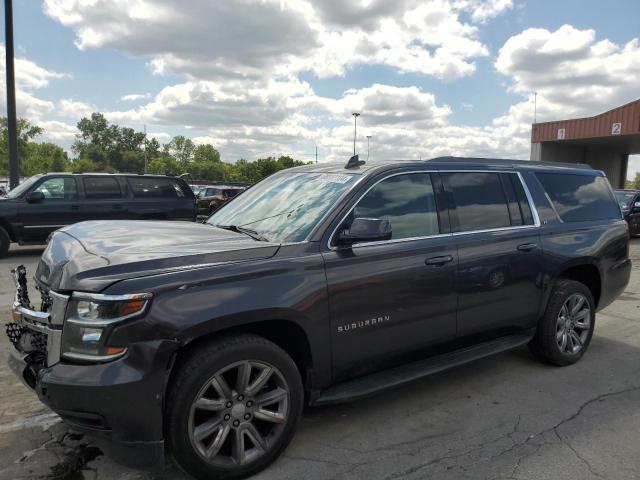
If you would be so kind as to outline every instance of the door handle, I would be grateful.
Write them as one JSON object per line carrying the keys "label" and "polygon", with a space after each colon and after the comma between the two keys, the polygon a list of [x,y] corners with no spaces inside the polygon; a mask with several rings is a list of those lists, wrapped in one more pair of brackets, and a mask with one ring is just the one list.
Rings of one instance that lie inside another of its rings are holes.
{"label": "door handle", "polygon": [[453,257],[451,255],[447,255],[445,256],[441,256],[429,258],[425,260],[425,264],[431,266],[441,266],[452,261],[453,261]]}
{"label": "door handle", "polygon": [[526,244],[522,244],[517,247],[517,250],[525,252],[531,251],[537,248],[537,244],[535,243],[524,243]]}

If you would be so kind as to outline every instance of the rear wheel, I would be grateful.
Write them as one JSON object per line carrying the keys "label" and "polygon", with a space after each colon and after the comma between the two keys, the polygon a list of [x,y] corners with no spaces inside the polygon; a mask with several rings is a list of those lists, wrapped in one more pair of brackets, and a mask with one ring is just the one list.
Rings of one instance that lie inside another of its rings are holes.
{"label": "rear wheel", "polygon": [[2,227],[0,227],[0,258],[5,257],[7,254],[10,246],[11,240],[6,230]]}
{"label": "rear wheel", "polygon": [[176,374],[168,397],[167,412],[167,436],[171,450],[179,466],[194,477],[202,479],[243,478],[262,470],[277,458],[291,440],[302,412],[303,390],[299,373],[292,359],[278,346],[263,338],[250,335],[242,335],[217,341],[193,353]]}
{"label": "rear wheel", "polygon": [[539,322],[536,334],[530,344],[530,348],[537,357],[551,364],[562,366],[572,364],[578,361],[589,346],[593,334],[595,323],[595,304],[591,291],[582,283],[572,280],[560,280],[552,291],[547,308],[543,317]]}

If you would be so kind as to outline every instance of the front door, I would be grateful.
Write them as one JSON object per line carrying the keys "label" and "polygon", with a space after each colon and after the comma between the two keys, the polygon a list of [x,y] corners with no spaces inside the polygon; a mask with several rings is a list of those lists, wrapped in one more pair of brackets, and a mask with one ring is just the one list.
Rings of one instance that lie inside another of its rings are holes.
{"label": "front door", "polygon": [[391,240],[356,244],[349,248],[338,247],[335,240],[340,230],[333,235],[331,248],[323,252],[327,277],[332,336],[332,348],[335,380],[376,369],[384,361],[409,352],[452,339],[456,330],[456,307],[455,278],[457,262],[456,248],[448,234],[448,216],[446,210],[438,212],[436,197],[440,184],[437,174],[417,172],[392,175],[377,182],[354,206],[340,226],[348,226],[354,218],[382,218],[390,221],[393,234]]}
{"label": "front door", "polygon": [[62,176],[58,177],[48,177],[44,179],[29,192],[40,192],[45,196],[42,201],[35,203],[28,203],[24,196],[18,204],[18,228],[22,231],[19,236],[23,242],[44,242],[51,232],[81,220],[80,216],[77,184],[76,179],[70,176]]}
{"label": "front door", "polygon": [[458,280],[458,336],[462,337],[477,334],[501,334],[533,327],[538,317],[542,293],[542,279],[539,273],[542,260],[539,232],[519,177],[516,173],[483,172],[452,172],[442,174],[445,188],[452,196],[455,204],[451,217],[459,255]]}

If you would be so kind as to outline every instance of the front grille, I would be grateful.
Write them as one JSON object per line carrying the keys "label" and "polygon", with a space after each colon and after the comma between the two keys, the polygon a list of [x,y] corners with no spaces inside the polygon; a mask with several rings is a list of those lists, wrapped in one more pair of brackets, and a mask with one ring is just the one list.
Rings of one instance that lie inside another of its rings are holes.
{"label": "front grille", "polygon": [[41,298],[40,311],[35,310],[31,303],[27,286],[27,276],[25,267],[21,265],[12,271],[16,286],[16,293],[12,311],[14,321],[9,323],[6,328],[6,334],[13,345],[25,358],[30,365],[51,366],[60,360],[60,352],[62,332],[62,325],[68,297],[37,287],[40,292]]}

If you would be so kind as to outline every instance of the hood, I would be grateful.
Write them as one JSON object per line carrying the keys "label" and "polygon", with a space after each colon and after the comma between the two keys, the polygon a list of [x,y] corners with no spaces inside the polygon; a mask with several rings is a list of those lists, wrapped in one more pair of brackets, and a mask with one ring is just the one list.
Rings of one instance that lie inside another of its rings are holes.
{"label": "hood", "polygon": [[120,280],[206,265],[245,261],[272,257],[278,250],[280,244],[257,241],[246,235],[217,228],[211,225],[185,222],[155,221],[93,221],[83,222],[58,230],[53,234],[37,268],[36,279],[53,289],[68,290],[99,291]]}

